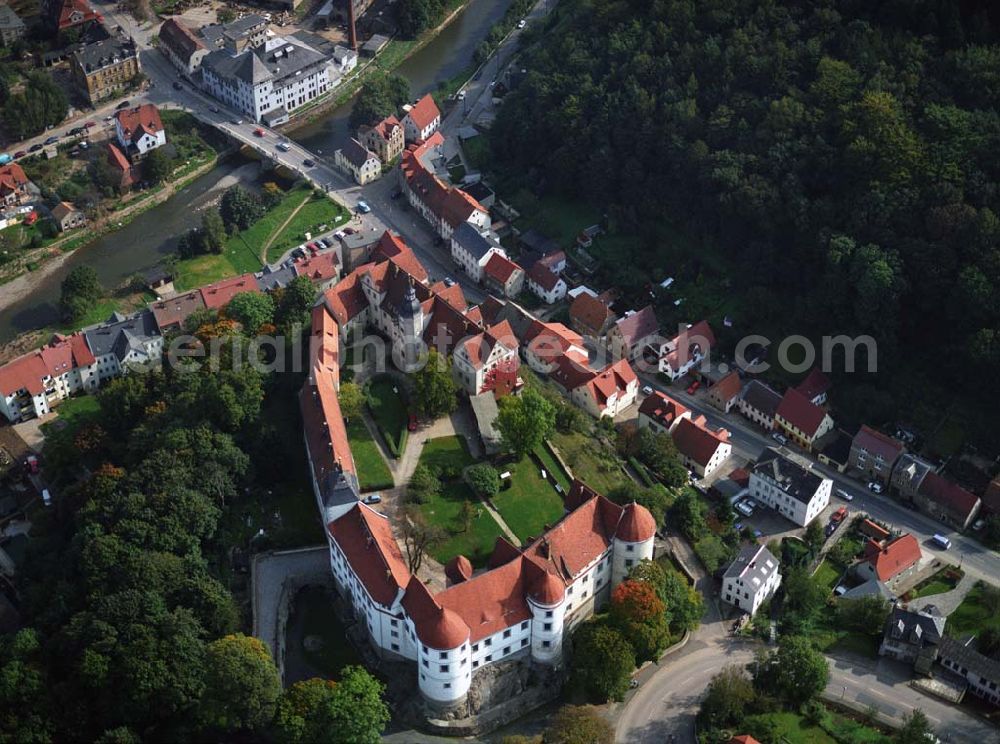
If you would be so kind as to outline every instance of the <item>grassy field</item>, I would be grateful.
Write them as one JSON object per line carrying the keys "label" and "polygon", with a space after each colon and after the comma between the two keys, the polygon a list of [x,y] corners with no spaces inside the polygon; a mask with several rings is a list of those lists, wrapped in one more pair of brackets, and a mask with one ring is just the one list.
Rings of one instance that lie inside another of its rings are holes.
{"label": "grassy field", "polygon": [[947,625],[947,630],[949,634],[955,637],[970,633],[978,635],[983,631],[990,628],[1000,631],[1000,589],[978,582],[972,589],[963,601],[948,618]]}
{"label": "grassy field", "polygon": [[511,486],[493,498],[493,502],[505,522],[522,541],[539,536],[544,530],[545,525],[552,525],[563,516],[564,508],[562,499],[550,483],[543,479],[535,462],[527,457],[517,463],[500,469],[511,472]]}
{"label": "grassy field", "polygon": [[175,286],[180,292],[200,287],[240,273],[226,254],[206,254],[183,260],[177,262],[174,274],[175,278]]}
{"label": "grassy field", "polygon": [[[788,712],[777,712],[764,715],[754,716],[751,720],[767,721],[775,727],[775,742],[782,742],[786,744],[836,744],[837,740],[832,737],[819,727],[808,724],[799,714]],[[748,728],[752,731],[752,724]]]}
{"label": "grassy field", "polygon": [[[533,228],[556,241],[564,249],[573,244],[583,228],[599,222],[600,214],[590,206],[579,200],[574,200],[556,196],[546,196],[539,198],[531,193],[518,191],[514,197],[514,205],[523,215],[517,224],[522,231]],[[466,150],[471,162],[475,162],[485,154],[476,151],[485,143],[478,143],[472,146],[473,156]],[[474,142],[481,138],[475,138],[469,142]]]}
{"label": "grassy field", "polygon": [[385,437],[392,440],[390,447],[399,450],[402,435],[406,428],[408,415],[406,403],[401,394],[394,391],[395,383],[391,377],[379,377],[371,380],[367,387],[367,400],[369,410],[378,427]]}
{"label": "grassy field", "polygon": [[620,469],[616,454],[602,447],[594,438],[577,433],[565,434],[557,433],[552,434],[551,441],[558,449],[564,460],[573,472],[575,476],[602,494],[627,481],[627,477]]}
{"label": "grassy field", "polygon": [[325,224],[330,228],[345,223],[348,219],[348,213],[342,207],[326,197],[313,195],[278,235],[274,237],[267,251],[267,259],[269,263],[275,262],[287,251],[305,241],[305,232],[315,234],[318,227]]}
{"label": "grassy field", "polygon": [[96,395],[82,395],[64,400],[54,409],[58,414],[58,418],[42,426],[42,432],[47,433],[55,425],[61,428],[67,428],[74,431],[99,412],[100,408]]}
{"label": "grassy field", "polygon": [[367,491],[391,488],[393,484],[392,476],[375,442],[362,421],[357,419],[347,424],[347,431],[356,467],[361,491]]}
{"label": "grassy field", "polygon": [[953,566],[946,566],[914,587],[907,595],[909,599],[914,599],[947,592],[955,589],[964,575],[963,571]]}
{"label": "grassy field", "polygon": [[561,486],[565,492],[568,492],[571,484],[569,476],[544,446],[539,446],[534,450],[534,454],[538,457],[542,464],[546,469],[557,481]]}
{"label": "grassy field", "polygon": [[815,580],[826,588],[828,593],[832,591],[841,574],[840,569],[828,560],[824,559],[821,563],[814,575]]}
{"label": "grassy field", "polygon": [[[496,540],[502,533],[500,527],[489,512],[479,503],[471,489],[458,477],[454,478],[444,478],[441,492],[420,506],[421,511],[429,523],[443,529],[447,537],[434,546],[431,553],[436,560],[444,563],[459,554],[465,555],[476,567],[484,565],[492,550]],[[460,437],[453,436],[434,439],[426,443],[420,457],[420,463],[438,471],[459,472],[473,461]],[[463,529],[460,518],[462,504],[467,501],[472,502],[476,512],[468,530]]]}

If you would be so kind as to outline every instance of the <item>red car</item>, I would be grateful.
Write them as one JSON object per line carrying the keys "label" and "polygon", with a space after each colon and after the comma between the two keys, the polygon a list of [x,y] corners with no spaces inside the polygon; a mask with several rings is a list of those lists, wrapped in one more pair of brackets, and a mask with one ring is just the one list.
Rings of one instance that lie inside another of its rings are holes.
{"label": "red car", "polygon": [[22,151],[15,152],[13,158],[17,159],[21,158],[27,155],[27,152],[22,150]]}
{"label": "red car", "polygon": [[96,126],[96,122],[92,121],[87,121],[83,126],[88,129],[92,128]]}
{"label": "red car", "polygon": [[692,395],[701,387],[701,382],[696,380],[687,388],[687,393]]}
{"label": "red car", "polygon": [[407,427],[409,432],[415,432],[418,427],[418,421],[416,415],[411,413],[409,416],[408,423]]}
{"label": "red car", "polygon": [[263,138],[265,133],[264,134],[264,130],[261,128],[256,128],[254,131],[254,135],[258,137]]}

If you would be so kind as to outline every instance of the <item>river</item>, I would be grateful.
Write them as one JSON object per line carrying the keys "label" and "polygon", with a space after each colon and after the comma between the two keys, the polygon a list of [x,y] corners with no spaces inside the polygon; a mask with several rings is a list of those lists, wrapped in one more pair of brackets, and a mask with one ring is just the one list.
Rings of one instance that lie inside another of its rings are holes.
{"label": "river", "polygon": [[[178,237],[200,221],[199,208],[217,196],[213,191],[233,178],[240,161],[220,165],[194,182],[168,201],[144,213],[127,225],[79,249],[56,271],[41,281],[28,297],[0,311],[0,342],[7,342],[20,333],[56,324],[58,319],[57,306],[61,282],[74,266],[85,264],[93,267],[104,285],[109,288],[119,285],[129,277],[153,267],[164,257],[175,250]],[[448,80],[470,65],[475,48],[487,35],[492,25],[501,18],[511,0],[471,0],[466,10],[426,46],[402,63],[396,72],[409,80],[414,97],[433,91],[440,81]],[[321,119],[290,133],[291,137],[308,148],[329,156],[347,140],[348,132],[347,123],[352,106],[350,102],[333,110]]]}

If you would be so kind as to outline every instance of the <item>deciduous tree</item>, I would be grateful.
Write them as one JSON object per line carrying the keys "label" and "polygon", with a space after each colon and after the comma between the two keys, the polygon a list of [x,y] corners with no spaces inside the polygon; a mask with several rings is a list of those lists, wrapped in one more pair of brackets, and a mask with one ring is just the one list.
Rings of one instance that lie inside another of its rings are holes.
{"label": "deciduous tree", "polygon": [[565,705],[558,711],[552,723],[544,733],[544,744],[611,744],[614,740],[614,732],[608,721],[592,706],[581,706]]}
{"label": "deciduous tree", "polygon": [[635,652],[631,645],[618,630],[598,622],[588,622],[580,626],[573,636],[574,660],[572,674],[574,679],[589,696],[602,702],[609,700],[621,700],[628,688],[630,676],[636,665]]}
{"label": "deciduous tree", "polygon": [[740,667],[731,665],[723,668],[710,682],[698,714],[699,723],[706,728],[715,729],[739,725],[756,699],[756,693],[750,679]]}
{"label": "deciduous tree", "polygon": [[81,265],[73,268],[62,282],[61,286],[60,309],[63,320],[69,322],[77,321],[90,311],[103,294],[103,290],[95,270],[91,266]]}
{"label": "deciduous tree", "polygon": [[533,389],[528,388],[518,396],[508,395],[499,401],[499,411],[495,425],[500,434],[504,448],[520,459],[539,446],[551,433],[555,425],[555,409],[543,396]]}
{"label": "deciduous tree", "polygon": [[452,376],[450,360],[438,353],[436,349],[431,348],[428,353],[426,364],[414,374],[416,404],[427,417],[434,418],[453,412],[457,406],[457,386]]}
{"label": "deciduous tree", "polygon": [[782,636],[777,651],[763,651],[750,667],[755,686],[759,691],[778,697],[797,707],[816,697],[826,686],[829,679],[829,667],[826,658],[812,646],[807,638],[800,636]]}
{"label": "deciduous tree", "polygon": [[273,322],[275,309],[274,301],[270,294],[258,292],[240,292],[234,296],[227,306],[225,312],[230,317],[241,324],[246,334],[252,335],[258,332],[262,326]]}
{"label": "deciduous tree", "polygon": [[255,730],[272,721],[281,691],[280,679],[268,648],[257,638],[237,634],[224,637],[208,645],[206,659],[205,691],[201,703],[202,715],[207,725],[224,731]]}
{"label": "deciduous tree", "polygon": [[342,414],[344,418],[349,420],[361,416],[365,400],[364,394],[359,386],[352,382],[343,382],[340,387],[338,398]]}
{"label": "deciduous tree", "polygon": [[481,496],[485,498],[491,498],[499,493],[501,484],[498,471],[493,467],[485,462],[472,466],[467,469],[465,475],[468,481],[475,491]]}

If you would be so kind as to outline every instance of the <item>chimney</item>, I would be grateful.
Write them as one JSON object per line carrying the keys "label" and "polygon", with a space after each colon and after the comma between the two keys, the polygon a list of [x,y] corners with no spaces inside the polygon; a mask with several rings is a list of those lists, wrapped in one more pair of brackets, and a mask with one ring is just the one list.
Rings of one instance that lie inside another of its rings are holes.
{"label": "chimney", "polygon": [[348,8],[348,21],[349,45],[352,51],[357,51],[357,37],[355,11],[354,4],[354,0],[347,0]]}

